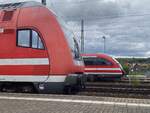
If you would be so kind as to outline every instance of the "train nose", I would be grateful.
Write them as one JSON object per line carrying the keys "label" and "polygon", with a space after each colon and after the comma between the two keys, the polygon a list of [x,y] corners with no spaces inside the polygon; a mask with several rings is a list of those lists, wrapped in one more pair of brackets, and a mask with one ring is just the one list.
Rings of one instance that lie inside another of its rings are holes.
{"label": "train nose", "polygon": [[122,74],[123,76],[128,74],[123,70],[122,69]]}

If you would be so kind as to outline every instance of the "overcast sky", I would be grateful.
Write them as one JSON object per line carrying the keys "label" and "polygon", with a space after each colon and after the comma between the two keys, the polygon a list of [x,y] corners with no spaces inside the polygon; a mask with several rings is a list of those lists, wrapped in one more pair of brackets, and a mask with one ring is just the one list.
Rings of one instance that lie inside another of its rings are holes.
{"label": "overcast sky", "polygon": [[[106,36],[106,53],[116,56],[120,56],[143,57],[150,57],[150,43],[149,45],[150,39],[150,10],[149,3],[150,5],[150,0],[47,0],[48,4],[48,7],[52,9],[55,13],[63,18],[68,24],[70,28],[74,31],[77,36],[78,39],[80,39],[80,27],[81,19],[84,19],[85,23],[85,51],[88,53],[99,53],[103,52],[103,46],[104,42],[102,38],[102,36]],[[0,3],[13,2],[15,2],[15,0],[0,0]],[[16,0],[19,1],[30,1],[28,0]],[[36,0],[34,1],[39,1],[40,3],[40,0]]]}

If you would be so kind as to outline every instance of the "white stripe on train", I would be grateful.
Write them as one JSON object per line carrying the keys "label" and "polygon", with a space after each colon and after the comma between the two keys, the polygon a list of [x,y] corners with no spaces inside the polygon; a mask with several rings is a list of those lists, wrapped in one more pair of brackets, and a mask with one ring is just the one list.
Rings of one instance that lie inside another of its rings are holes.
{"label": "white stripe on train", "polygon": [[57,76],[53,75],[49,75],[51,76],[45,75],[40,75],[42,76],[38,75],[16,75],[18,76],[14,75],[0,75],[0,80],[1,82],[5,81],[10,82],[64,82],[66,78],[66,76],[64,75],[55,75]]}
{"label": "white stripe on train", "polygon": [[121,71],[121,69],[119,68],[85,68],[85,70],[114,70]]}
{"label": "white stripe on train", "polygon": [[5,65],[49,65],[49,59],[47,58],[11,58],[9,59],[0,59],[0,66]]}

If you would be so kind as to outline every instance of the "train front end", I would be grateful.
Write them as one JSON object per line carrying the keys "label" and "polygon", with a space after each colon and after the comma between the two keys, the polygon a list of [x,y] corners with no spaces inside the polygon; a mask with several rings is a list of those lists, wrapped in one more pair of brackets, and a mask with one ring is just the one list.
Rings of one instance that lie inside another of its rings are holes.
{"label": "train front end", "polygon": [[84,54],[82,55],[85,65],[85,73],[90,81],[94,81],[98,79],[104,79],[102,80],[106,79],[113,80],[119,79],[124,76],[124,71],[122,67],[119,62],[115,59],[105,54]]}
{"label": "train front end", "polygon": [[82,77],[84,69],[83,66],[79,51],[78,44],[72,33],[66,31],[57,17],[54,13],[44,6],[37,2],[21,2],[17,3],[4,4],[0,5],[0,39],[1,37],[0,45],[1,43],[0,52],[0,89],[6,89],[11,87],[15,90],[28,91],[33,91],[33,89],[41,93],[54,93],[71,92],[79,89],[82,85]]}

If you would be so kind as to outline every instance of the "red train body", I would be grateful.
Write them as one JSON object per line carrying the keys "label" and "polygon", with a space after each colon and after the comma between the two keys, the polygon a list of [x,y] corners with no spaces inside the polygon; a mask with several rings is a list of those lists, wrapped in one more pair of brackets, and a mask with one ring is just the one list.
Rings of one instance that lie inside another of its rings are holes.
{"label": "red train body", "polygon": [[[78,51],[77,43],[75,41],[74,37],[68,37],[67,33],[67,29],[60,23],[55,15],[48,9],[44,6],[39,3],[35,2],[20,2],[22,3],[17,3],[0,5],[0,83],[1,88],[6,83],[20,83],[33,83],[33,84],[39,92],[60,92],[65,89],[66,85],[68,87],[72,86],[77,85],[77,80],[84,70]],[[76,45],[71,48],[71,44]],[[25,86],[28,87],[28,85]]]}
{"label": "red train body", "polygon": [[120,78],[124,75],[124,71],[122,67],[117,60],[105,54],[82,54],[83,59],[85,64],[85,74],[89,76],[87,77],[91,77],[94,78],[94,79],[98,77],[101,78]]}

